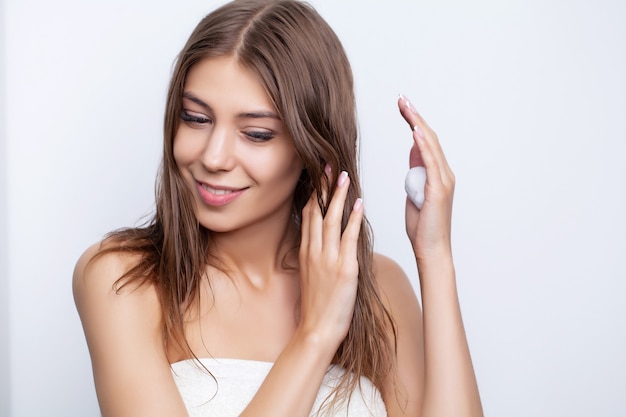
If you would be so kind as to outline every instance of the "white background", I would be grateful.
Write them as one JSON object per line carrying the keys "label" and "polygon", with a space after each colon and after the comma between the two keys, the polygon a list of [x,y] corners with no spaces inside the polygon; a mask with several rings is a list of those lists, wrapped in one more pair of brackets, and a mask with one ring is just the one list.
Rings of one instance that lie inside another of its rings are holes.
{"label": "white background", "polygon": [[[396,258],[415,282],[416,274],[403,224],[403,183],[412,136],[394,107],[398,92],[407,94],[438,133],[458,179],[454,218],[454,248],[462,307],[486,416],[626,416],[626,275],[623,261],[626,250],[626,23],[626,3],[622,0],[553,1],[535,0],[495,0],[351,1],[313,0],[315,6],[342,38],[355,72],[362,141],[362,162],[366,209],[375,231],[377,250]],[[198,21],[221,1],[158,1],[0,0],[0,81],[0,406],[0,416],[99,416],[86,346],[71,294],[73,264],[85,248],[113,228],[132,225],[152,209],[154,181],[162,140],[161,130],[166,88],[174,57]]]}

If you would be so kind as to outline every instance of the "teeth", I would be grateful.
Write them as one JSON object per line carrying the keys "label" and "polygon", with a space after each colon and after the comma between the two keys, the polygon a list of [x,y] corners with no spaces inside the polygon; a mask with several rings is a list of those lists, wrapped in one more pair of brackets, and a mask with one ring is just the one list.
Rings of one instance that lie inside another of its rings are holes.
{"label": "teeth", "polygon": [[232,193],[232,191],[230,190],[219,189],[215,189],[206,185],[202,184],[202,187],[206,190],[214,194],[219,195],[223,195]]}

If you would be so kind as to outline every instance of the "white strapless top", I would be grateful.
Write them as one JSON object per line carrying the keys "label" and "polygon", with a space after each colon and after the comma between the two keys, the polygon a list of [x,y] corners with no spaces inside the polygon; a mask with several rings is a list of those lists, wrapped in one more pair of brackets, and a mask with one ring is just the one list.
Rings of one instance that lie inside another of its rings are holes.
{"label": "white strapless top", "polygon": [[[173,375],[190,417],[238,417],[254,396],[274,363],[236,359],[223,359],[201,358],[200,362],[213,374],[214,378],[191,359],[171,364]],[[350,402],[346,401],[333,415],[339,417],[387,417],[386,409],[379,392],[369,379],[362,377],[360,383],[351,395]],[[346,372],[341,368],[332,364],[325,376],[310,416],[315,416],[317,411],[330,392],[338,384],[340,377]]]}

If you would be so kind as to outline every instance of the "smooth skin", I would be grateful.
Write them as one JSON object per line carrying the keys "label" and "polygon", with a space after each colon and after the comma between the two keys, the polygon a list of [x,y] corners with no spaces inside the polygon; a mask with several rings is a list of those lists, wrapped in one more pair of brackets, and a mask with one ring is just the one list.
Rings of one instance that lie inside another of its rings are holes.
{"label": "smooth skin", "polygon": [[[296,235],[289,225],[293,178],[301,168],[296,160],[284,158],[294,150],[291,140],[280,119],[240,116],[276,112],[255,74],[237,64],[231,57],[205,60],[193,67],[184,89],[208,106],[197,107],[197,100],[182,102],[186,110],[197,116],[193,123],[182,122],[174,143],[177,162],[191,189],[196,191],[199,183],[245,191],[239,198],[219,208],[210,205],[196,192],[196,210],[200,223],[211,229],[222,228],[214,235],[215,252],[230,272],[229,276],[209,266],[201,290],[200,305],[188,313],[185,331],[191,347],[198,356],[227,357],[275,362],[273,368],[241,416],[308,416],[327,368],[347,332],[354,308],[358,273],[356,247],[364,210],[360,200],[355,204],[343,235],[339,227],[350,180],[345,173],[326,173],[338,183],[326,216],[322,214],[314,194],[303,209],[300,251],[288,261],[299,264],[299,271],[285,270],[281,263]],[[374,271],[383,299],[396,321],[398,334],[397,362],[399,386],[390,377],[382,392],[390,417],[411,416],[481,416],[482,412],[460,314],[450,244],[450,223],[454,180],[434,133],[403,100],[398,101],[401,112],[411,127],[417,124],[425,134],[412,136],[427,171],[426,200],[420,212],[407,200],[407,231],[416,256],[422,290],[424,316],[408,279],[396,263],[380,255],[374,255]],[[73,282],[75,299],[90,350],[97,393],[103,417],[180,417],[188,415],[171,373],[170,364],[189,357],[171,346],[164,346],[160,325],[161,312],[155,288],[148,286],[116,292],[111,288],[118,277],[138,260],[132,255],[108,254],[90,263],[100,244],[90,247],[77,263]],[[261,154],[266,159],[279,154],[278,163],[257,164]],[[271,139],[259,142],[258,131],[271,132]],[[223,216],[224,222],[212,223],[214,215]],[[286,178],[276,190],[276,178]],[[266,192],[274,192],[270,201],[264,197]],[[249,209],[256,204],[261,208],[255,212]]]}

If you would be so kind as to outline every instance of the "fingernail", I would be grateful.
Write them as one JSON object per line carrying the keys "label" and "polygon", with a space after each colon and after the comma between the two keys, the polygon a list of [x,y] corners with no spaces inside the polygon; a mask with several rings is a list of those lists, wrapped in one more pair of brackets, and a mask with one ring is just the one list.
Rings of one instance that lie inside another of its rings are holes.
{"label": "fingernail", "polygon": [[418,111],[417,110],[409,99],[405,97],[405,100],[406,106],[413,114],[418,115],[419,115]]}
{"label": "fingernail", "polygon": [[348,173],[346,171],[342,171],[338,179],[338,186],[340,187],[344,185],[348,177]]}
{"label": "fingernail", "polygon": [[327,163],[324,170],[327,176],[330,178],[331,174],[332,174],[332,170],[330,165]]}
{"label": "fingernail", "polygon": [[421,139],[424,139],[424,134],[421,128],[417,125],[416,124],[413,128],[413,129],[416,133]]}
{"label": "fingernail", "polygon": [[362,199],[361,198],[357,198],[354,204],[353,209],[354,211],[358,210],[362,207],[363,203]]}
{"label": "fingernail", "polygon": [[399,98],[404,101],[406,108],[410,110],[413,113],[417,115],[419,115],[419,114],[416,109],[408,98],[403,94],[399,94]]}

